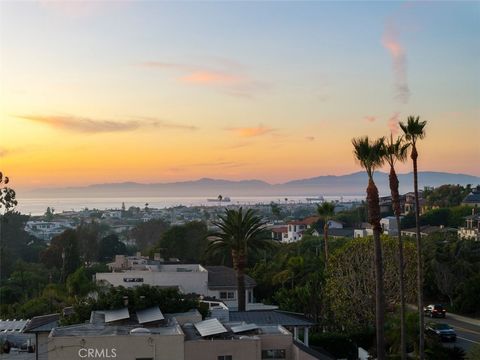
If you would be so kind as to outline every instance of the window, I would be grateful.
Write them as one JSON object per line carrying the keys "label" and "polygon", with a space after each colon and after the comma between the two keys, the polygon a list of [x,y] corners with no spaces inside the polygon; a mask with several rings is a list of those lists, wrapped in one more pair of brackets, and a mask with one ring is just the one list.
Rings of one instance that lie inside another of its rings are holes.
{"label": "window", "polygon": [[123,278],[123,281],[126,282],[142,282],[145,280],[142,278]]}
{"label": "window", "polygon": [[232,355],[221,355],[217,357],[217,360],[231,360],[233,359]]}
{"label": "window", "polygon": [[262,360],[268,360],[285,359],[286,357],[286,353],[285,349],[274,349],[270,350],[262,350]]}
{"label": "window", "polygon": [[220,299],[226,300],[230,300],[235,299],[235,293],[232,291],[221,291],[220,294]]}
{"label": "window", "polygon": [[253,300],[252,291],[248,291],[247,294],[248,298],[247,302],[249,303],[253,303]]}

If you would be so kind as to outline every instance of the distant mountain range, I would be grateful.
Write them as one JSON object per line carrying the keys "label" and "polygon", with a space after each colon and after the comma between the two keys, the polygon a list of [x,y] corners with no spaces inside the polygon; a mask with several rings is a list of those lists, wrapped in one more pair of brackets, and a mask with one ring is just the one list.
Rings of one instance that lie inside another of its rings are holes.
{"label": "distant mountain range", "polygon": [[[290,181],[282,184],[272,184],[259,180],[247,180],[235,181],[205,178],[193,181],[145,184],[132,182],[97,184],[81,187],[50,188],[36,189],[18,194],[24,197],[36,198],[95,197],[192,197],[198,196],[217,197],[220,193],[224,196],[293,196],[346,195],[364,195],[367,184],[367,176],[365,172],[358,172],[346,175],[336,176],[331,175]],[[419,172],[419,187],[430,186],[436,187],[445,184],[475,185],[480,184],[480,177],[470,175],[439,172]],[[374,177],[381,195],[386,195],[390,193],[387,173],[377,172]],[[400,185],[400,192],[404,193],[413,190],[413,176],[411,172],[406,174],[398,174]]]}

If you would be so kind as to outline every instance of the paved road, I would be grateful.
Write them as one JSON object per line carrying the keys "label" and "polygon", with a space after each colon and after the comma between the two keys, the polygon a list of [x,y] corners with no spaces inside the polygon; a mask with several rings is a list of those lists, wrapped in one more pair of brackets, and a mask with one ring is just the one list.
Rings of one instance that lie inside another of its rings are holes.
{"label": "paved road", "polygon": [[426,323],[431,321],[439,323],[446,323],[453,327],[457,334],[457,341],[454,343],[443,343],[447,346],[457,346],[461,347],[467,352],[473,344],[480,344],[480,321],[468,318],[466,318],[447,313],[447,317],[445,319],[441,318],[434,318],[432,319],[428,317],[424,318]]}

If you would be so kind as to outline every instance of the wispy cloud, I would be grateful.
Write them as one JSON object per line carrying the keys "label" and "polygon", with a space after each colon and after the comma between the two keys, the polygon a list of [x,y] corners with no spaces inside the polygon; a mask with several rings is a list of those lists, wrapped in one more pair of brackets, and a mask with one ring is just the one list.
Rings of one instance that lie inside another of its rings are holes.
{"label": "wispy cloud", "polygon": [[305,139],[309,141],[314,141],[315,139],[315,137],[313,136],[306,136]]}
{"label": "wispy cloud", "polygon": [[232,132],[238,136],[241,137],[247,138],[251,137],[255,137],[265,135],[270,133],[274,133],[275,129],[267,127],[260,125],[261,126],[253,127],[229,128],[225,129],[228,131]]}
{"label": "wispy cloud", "polygon": [[390,131],[393,135],[397,135],[397,134],[399,131],[399,123],[400,119],[399,118],[400,114],[399,112],[395,112],[389,119],[387,124]]}
{"label": "wispy cloud", "polygon": [[391,56],[394,74],[394,80],[395,98],[404,103],[408,102],[410,95],[410,91],[407,78],[407,59],[405,50],[399,41],[398,36],[398,32],[392,19],[389,19],[386,24],[384,33],[382,39],[383,46],[387,49]]}
{"label": "wispy cloud", "polygon": [[365,121],[370,122],[374,122],[378,119],[374,116],[365,116],[364,119]]}
{"label": "wispy cloud", "polygon": [[248,97],[252,97],[257,90],[266,86],[252,79],[248,75],[244,73],[243,67],[233,62],[222,61],[220,68],[214,68],[206,66],[158,61],[148,61],[137,64],[142,67],[152,69],[156,69],[168,71],[173,71],[178,73],[176,79],[181,83],[186,84],[209,87],[216,90],[233,96]]}
{"label": "wispy cloud", "polygon": [[194,126],[172,123],[161,120],[149,118],[140,118],[143,120],[134,119],[126,121],[94,119],[86,117],[82,117],[67,115],[57,116],[59,115],[50,115],[46,116],[42,115],[18,115],[15,117],[45,125],[58,129],[75,132],[86,133],[100,133],[133,131],[143,127],[169,128],[193,130],[196,129]]}
{"label": "wispy cloud", "polygon": [[242,83],[244,80],[240,76],[219,72],[203,70],[199,71],[194,71],[189,74],[182,77],[181,80],[182,82],[196,84],[203,84],[224,85],[228,86]]}

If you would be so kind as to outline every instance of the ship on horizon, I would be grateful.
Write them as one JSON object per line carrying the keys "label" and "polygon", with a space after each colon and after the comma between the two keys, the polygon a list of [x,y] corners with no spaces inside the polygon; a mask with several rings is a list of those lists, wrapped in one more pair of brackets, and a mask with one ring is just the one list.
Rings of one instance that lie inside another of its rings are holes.
{"label": "ship on horizon", "polygon": [[231,201],[230,197],[226,196],[218,195],[218,197],[216,198],[207,198],[207,201],[210,202],[229,202]]}

